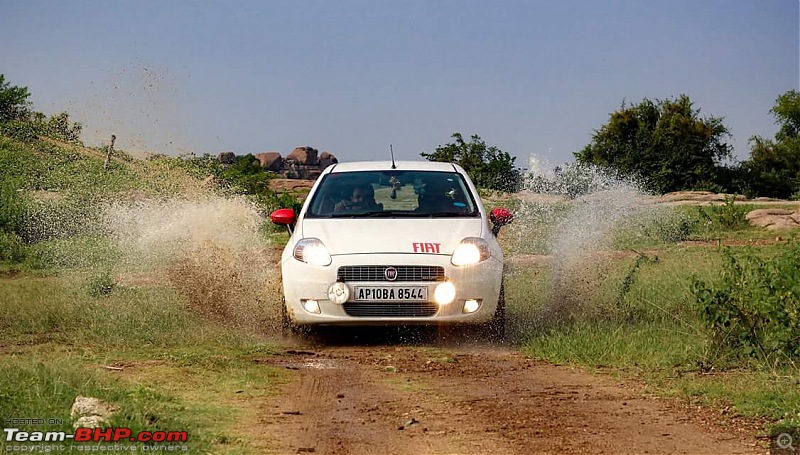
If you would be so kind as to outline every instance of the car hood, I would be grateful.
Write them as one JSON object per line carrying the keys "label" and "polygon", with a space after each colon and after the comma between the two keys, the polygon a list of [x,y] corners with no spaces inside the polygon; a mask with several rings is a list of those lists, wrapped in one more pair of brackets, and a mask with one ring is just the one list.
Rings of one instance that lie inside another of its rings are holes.
{"label": "car hood", "polygon": [[460,241],[466,237],[480,237],[482,232],[482,218],[400,219],[351,219],[307,219],[302,222],[302,234],[304,238],[313,237],[320,239],[327,247],[331,255],[378,253],[428,253],[451,254]]}

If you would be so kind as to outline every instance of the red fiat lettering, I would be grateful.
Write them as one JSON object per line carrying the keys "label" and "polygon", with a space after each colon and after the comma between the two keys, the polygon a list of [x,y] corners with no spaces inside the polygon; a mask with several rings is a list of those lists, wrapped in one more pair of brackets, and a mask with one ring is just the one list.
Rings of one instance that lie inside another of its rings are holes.
{"label": "red fiat lettering", "polygon": [[413,252],[418,253],[440,253],[440,249],[441,243],[421,243],[413,242],[412,245]]}

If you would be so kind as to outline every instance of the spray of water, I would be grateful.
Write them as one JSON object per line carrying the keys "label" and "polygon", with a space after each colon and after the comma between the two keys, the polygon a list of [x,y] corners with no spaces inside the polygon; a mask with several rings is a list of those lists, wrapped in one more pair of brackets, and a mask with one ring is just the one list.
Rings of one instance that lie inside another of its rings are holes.
{"label": "spray of water", "polygon": [[544,159],[531,157],[524,188],[517,196],[521,203],[515,223],[507,234],[511,241],[511,261],[527,256],[527,264],[538,263],[538,269],[548,269],[549,294],[545,303],[540,302],[517,314],[517,323],[525,330],[546,328],[595,315],[602,310],[592,304],[598,285],[597,278],[608,266],[615,232],[624,227],[630,230],[646,225],[648,220],[671,216],[653,205],[653,199],[640,182],[592,166],[570,165],[559,167],[548,166]]}
{"label": "spray of water", "polygon": [[107,209],[108,228],[115,243],[122,253],[116,266],[128,279],[163,280],[186,296],[189,308],[200,315],[239,327],[257,330],[277,326],[277,303],[276,296],[279,289],[279,275],[276,269],[274,250],[259,232],[263,220],[254,205],[242,198],[206,194],[190,198],[176,198],[165,200],[149,200],[111,204]]}

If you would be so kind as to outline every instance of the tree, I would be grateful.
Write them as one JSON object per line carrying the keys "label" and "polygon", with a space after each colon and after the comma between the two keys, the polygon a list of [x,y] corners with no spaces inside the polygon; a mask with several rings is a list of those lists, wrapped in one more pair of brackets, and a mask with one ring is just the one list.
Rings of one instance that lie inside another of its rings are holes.
{"label": "tree", "polygon": [[742,164],[749,186],[756,195],[784,198],[796,197],[800,196],[800,94],[793,89],[779,96],[776,100],[775,106],[770,110],[780,128],[775,137],[775,141],[756,136],[750,137],[751,149],[750,158]]}
{"label": "tree", "polygon": [[574,155],[578,161],[611,168],[624,174],[633,174],[648,180],[653,189],[662,193],[685,189],[703,189],[719,185],[717,180],[723,160],[732,157],[731,147],[723,140],[730,135],[721,118],[712,117],[700,118],[700,109],[695,109],[688,96],[680,95],[676,100],[654,100],[645,99],[637,105],[628,105],[624,102],[619,110],[610,115],[609,122],[594,133],[592,142]]}
{"label": "tree", "polygon": [[496,147],[487,145],[478,135],[472,135],[469,143],[465,142],[462,135],[456,131],[451,137],[456,141],[439,147],[432,153],[421,152],[421,156],[430,161],[454,163],[464,168],[477,187],[506,191],[517,191],[521,182],[521,171],[514,166],[515,158]]}
{"label": "tree", "polygon": [[16,120],[26,120],[30,112],[28,99],[30,95],[28,91],[27,87],[23,87],[11,86],[10,83],[6,82],[4,74],[0,74],[0,122]]}

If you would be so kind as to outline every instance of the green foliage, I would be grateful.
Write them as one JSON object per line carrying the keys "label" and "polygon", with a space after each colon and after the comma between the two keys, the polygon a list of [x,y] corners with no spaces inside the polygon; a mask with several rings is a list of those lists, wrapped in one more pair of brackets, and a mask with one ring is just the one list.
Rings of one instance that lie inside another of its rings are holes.
{"label": "green foliage", "polygon": [[13,263],[21,263],[27,258],[27,248],[20,236],[15,233],[0,231],[0,262]]}
{"label": "green foliage", "polygon": [[71,143],[79,142],[82,125],[77,122],[71,122],[66,111],[47,118],[43,113],[32,111],[28,99],[30,95],[26,87],[11,86],[5,79],[4,75],[0,73],[0,131],[3,135],[23,141],[32,141],[41,136],[45,136]]}
{"label": "green foliage", "polygon": [[776,117],[776,123],[780,124],[780,129],[776,136],[776,140],[781,141],[800,137],[800,93],[795,90],[790,90],[779,96],[776,100],[775,106],[769,111]]}
{"label": "green foliage", "polygon": [[706,222],[706,225],[717,230],[735,230],[744,228],[750,225],[745,217],[754,207],[748,204],[735,204],[735,195],[731,196],[725,196],[723,205],[706,206],[698,208],[698,214],[700,218]]}
{"label": "green foliage", "polygon": [[38,125],[29,121],[11,120],[12,121],[0,122],[0,134],[20,141],[27,142],[36,141],[39,137],[39,130]]}
{"label": "green foliage", "polygon": [[741,165],[748,183],[755,195],[785,198],[790,198],[794,194],[800,191],[800,93],[792,90],[778,97],[775,105],[770,111],[775,117],[780,129],[773,140],[766,139],[755,135],[750,139],[751,147],[750,158]]}
{"label": "green foliage", "polygon": [[29,103],[28,99],[30,95],[26,87],[11,86],[9,82],[6,82],[4,74],[0,74],[0,122],[20,120],[25,120],[29,114]]}
{"label": "green foliage", "polygon": [[0,231],[12,233],[18,232],[21,226],[25,209],[25,202],[21,192],[21,186],[18,179],[4,178],[0,183]]}
{"label": "green foliage", "polygon": [[696,232],[698,225],[698,220],[688,215],[684,212],[677,212],[674,216],[658,219],[651,222],[644,226],[644,231],[645,235],[654,239],[667,243],[675,243],[687,240]]}
{"label": "green foliage", "polygon": [[40,129],[42,135],[70,143],[80,143],[80,136],[82,129],[82,124],[78,122],[74,122],[70,121],[68,112],[61,112],[45,120],[41,120],[40,125]]}
{"label": "green foliage", "polygon": [[461,133],[454,133],[451,137],[455,139],[455,143],[449,143],[443,146],[439,146],[433,153],[421,153],[421,156],[431,161],[454,163],[464,168],[477,187],[512,192],[518,191],[522,179],[520,170],[514,166],[515,157],[493,146],[489,146],[477,135],[472,135],[469,143],[465,142]]}
{"label": "green foliage", "polygon": [[98,273],[90,277],[87,281],[86,285],[88,293],[93,297],[99,297],[109,295],[117,285],[113,276],[109,271],[105,270]]}
{"label": "green foliage", "polygon": [[711,117],[701,118],[699,109],[695,109],[688,96],[682,95],[674,100],[644,100],[636,106],[623,103],[620,110],[611,114],[608,123],[595,132],[591,143],[575,155],[577,161],[611,168],[625,175],[632,174],[647,179],[655,190],[662,193],[705,186],[717,180],[720,163],[731,156],[731,148],[723,139],[730,135],[721,118]]}
{"label": "green foliage", "polygon": [[792,242],[773,258],[764,259],[751,250],[735,253],[729,249],[725,249],[721,279],[715,282],[708,282],[698,279],[693,280],[692,292],[702,309],[702,319],[710,332],[712,345],[720,355],[751,356],[774,363],[785,357],[800,358],[800,243]]}

